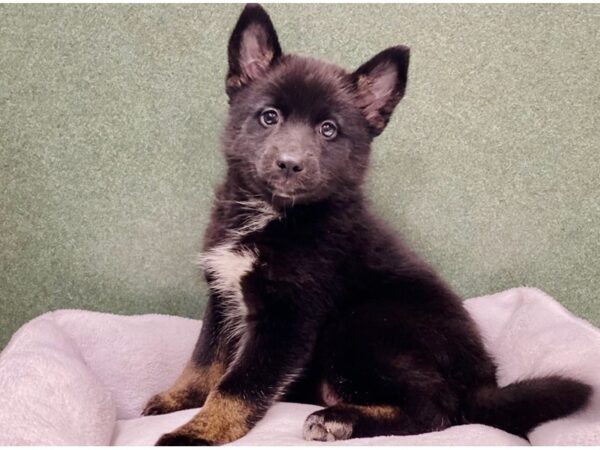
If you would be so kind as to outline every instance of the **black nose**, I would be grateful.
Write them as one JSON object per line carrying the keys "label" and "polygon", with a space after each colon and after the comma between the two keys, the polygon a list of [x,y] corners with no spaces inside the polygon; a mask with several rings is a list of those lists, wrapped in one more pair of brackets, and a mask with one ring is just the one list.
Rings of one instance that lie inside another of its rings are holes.
{"label": "black nose", "polygon": [[303,165],[301,161],[291,158],[283,158],[276,160],[276,164],[282,172],[289,176],[289,175],[293,175],[302,171],[303,169]]}

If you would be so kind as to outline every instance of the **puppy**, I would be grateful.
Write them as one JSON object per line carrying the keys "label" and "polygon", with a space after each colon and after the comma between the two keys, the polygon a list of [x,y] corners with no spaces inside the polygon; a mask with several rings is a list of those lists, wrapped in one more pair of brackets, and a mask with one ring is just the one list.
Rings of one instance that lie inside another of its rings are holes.
{"label": "puppy", "polygon": [[385,49],[353,72],[316,59],[283,53],[271,20],[261,6],[247,5],[243,11],[229,41],[226,87],[230,108],[223,143],[227,166],[226,178],[217,193],[201,259],[210,295],[199,340],[184,372],[170,389],[151,398],[143,414],[160,414],[204,405],[202,409],[189,423],[161,437],[157,445],[225,444],[244,436],[277,400],[319,404],[326,407],[308,417],[304,426],[304,439],[326,441],[381,435],[402,435],[428,432],[459,424],[483,423],[523,436],[538,424],[575,412],[585,405],[592,391],[588,385],[559,376],[523,380],[501,388],[497,384],[495,363],[486,352],[477,329],[458,298],[441,279],[370,212],[362,190],[372,140],[383,131],[406,88],[410,49],[400,46]]}

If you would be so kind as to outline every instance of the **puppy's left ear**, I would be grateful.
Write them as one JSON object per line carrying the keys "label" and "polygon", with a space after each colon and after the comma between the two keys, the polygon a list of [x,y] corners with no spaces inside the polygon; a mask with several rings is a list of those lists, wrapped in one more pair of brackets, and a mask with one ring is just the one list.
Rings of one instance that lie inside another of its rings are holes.
{"label": "puppy's left ear", "polygon": [[254,80],[264,75],[269,69],[281,56],[282,52],[275,29],[266,11],[259,4],[247,4],[244,9],[231,35],[228,46],[228,53],[229,69],[226,81],[226,92],[230,96]]}
{"label": "puppy's left ear", "polygon": [[409,48],[404,46],[397,46],[386,49],[358,68],[352,75],[352,80],[356,95],[356,102],[362,111],[369,124],[370,130],[373,136],[377,136],[383,131],[389,120],[394,109],[404,95],[406,86],[410,52]]}

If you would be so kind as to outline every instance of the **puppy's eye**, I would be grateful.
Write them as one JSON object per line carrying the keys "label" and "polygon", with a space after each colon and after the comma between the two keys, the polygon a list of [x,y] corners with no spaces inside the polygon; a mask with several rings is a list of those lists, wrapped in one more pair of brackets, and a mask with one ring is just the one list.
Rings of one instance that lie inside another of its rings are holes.
{"label": "puppy's eye", "polygon": [[275,125],[279,122],[279,114],[277,110],[273,108],[267,108],[261,112],[260,117],[260,121],[261,125],[267,127]]}
{"label": "puppy's eye", "polygon": [[332,121],[328,120],[326,121],[325,121],[321,124],[319,132],[324,138],[329,140],[335,138],[337,135],[337,127],[335,123]]}

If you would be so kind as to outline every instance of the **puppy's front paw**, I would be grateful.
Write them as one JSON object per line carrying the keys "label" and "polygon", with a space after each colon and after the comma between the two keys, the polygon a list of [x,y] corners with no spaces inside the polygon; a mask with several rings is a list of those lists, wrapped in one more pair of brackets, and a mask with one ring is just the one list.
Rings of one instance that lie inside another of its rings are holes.
{"label": "puppy's front paw", "polygon": [[212,445],[211,443],[205,440],[184,432],[179,432],[175,431],[175,432],[165,434],[156,442],[155,446],[205,446]]}
{"label": "puppy's front paw", "polygon": [[324,409],[311,414],[305,421],[303,429],[303,436],[305,440],[312,441],[330,441],[345,440],[352,437],[353,429],[353,423],[341,417],[329,417],[328,410]]}
{"label": "puppy's front paw", "polygon": [[165,414],[179,410],[175,402],[168,396],[164,394],[157,394],[150,399],[142,412],[142,416],[156,415]]}

